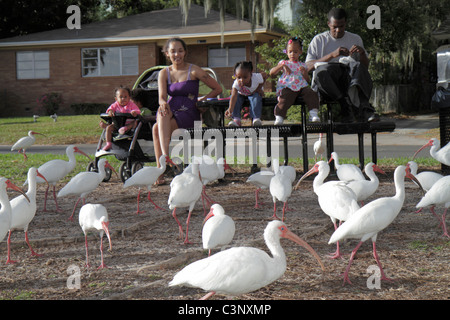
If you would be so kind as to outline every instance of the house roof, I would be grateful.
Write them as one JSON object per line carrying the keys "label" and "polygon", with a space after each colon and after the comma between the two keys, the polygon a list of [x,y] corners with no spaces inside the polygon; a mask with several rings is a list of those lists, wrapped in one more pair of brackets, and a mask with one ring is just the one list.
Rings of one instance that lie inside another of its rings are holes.
{"label": "house roof", "polygon": [[[0,48],[43,46],[75,45],[106,42],[153,41],[161,45],[169,38],[175,36],[183,38],[188,44],[195,43],[200,39],[204,39],[201,43],[220,43],[221,33],[219,12],[212,10],[205,17],[205,11],[203,7],[192,4],[189,11],[186,25],[184,25],[184,17],[179,7],[148,12],[130,16],[82,25],[80,29],[73,29],[63,28],[4,39],[0,39]],[[226,43],[231,37],[234,41],[240,37],[246,41],[250,40],[251,24],[247,21],[238,19],[233,15],[225,14],[224,37]],[[267,38],[279,37],[283,34],[276,31],[272,31],[261,26],[255,26],[255,39],[260,40]]]}

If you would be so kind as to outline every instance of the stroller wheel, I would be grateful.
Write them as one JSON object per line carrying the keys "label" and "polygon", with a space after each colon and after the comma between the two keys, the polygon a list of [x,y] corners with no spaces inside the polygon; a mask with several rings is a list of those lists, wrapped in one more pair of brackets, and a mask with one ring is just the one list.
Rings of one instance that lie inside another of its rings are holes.
{"label": "stroller wheel", "polygon": [[123,162],[119,169],[119,174],[122,181],[123,182],[124,182],[131,177],[132,173],[131,172],[131,168],[128,168],[127,163],[125,162]]}
{"label": "stroller wheel", "polygon": [[[98,172],[98,168],[97,168],[95,163],[96,162],[92,161],[87,165],[86,170],[89,172]],[[111,169],[107,168],[105,168],[105,177],[103,180],[103,182],[107,182],[110,180],[112,173]]]}
{"label": "stroller wheel", "polygon": [[134,162],[131,167],[131,174],[133,175],[138,171],[144,167],[143,163],[141,162]]}
{"label": "stroller wheel", "polygon": [[92,161],[90,162],[89,163],[86,168],[86,171],[91,172],[98,172],[98,169],[96,167],[94,162]]}

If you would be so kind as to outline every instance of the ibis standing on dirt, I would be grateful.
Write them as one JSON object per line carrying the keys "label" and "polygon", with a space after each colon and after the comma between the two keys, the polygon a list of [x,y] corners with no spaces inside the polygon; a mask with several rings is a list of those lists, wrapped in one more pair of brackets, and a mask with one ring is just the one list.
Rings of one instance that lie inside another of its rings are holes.
{"label": "ibis standing on dirt", "polygon": [[286,269],[286,256],[280,242],[280,238],[287,238],[306,248],[318,261],[322,269],[325,270],[324,266],[316,252],[306,242],[290,231],[284,223],[278,220],[269,222],[264,232],[264,237],[266,244],[270,251],[271,256],[261,249],[249,247],[235,247],[217,253],[207,258],[192,263],[184,268],[175,275],[169,286],[183,285],[193,287],[197,287],[210,292],[201,298],[206,299],[217,293],[231,295],[239,295],[254,291],[266,286],[280,278],[284,273]]}
{"label": "ibis standing on dirt", "polygon": [[7,250],[8,252],[6,264],[16,262],[10,259],[10,239],[12,231],[22,229],[25,233],[25,240],[31,252],[31,256],[39,256],[30,245],[28,237],[28,229],[29,225],[34,218],[37,209],[36,198],[36,182],[37,176],[46,181],[44,176],[34,167],[31,167],[28,171],[27,177],[28,183],[28,190],[26,193],[27,199],[25,196],[21,195],[15,198],[10,201],[12,212],[11,222],[9,232],[7,245],[8,249]]}
{"label": "ibis standing on dirt", "polygon": [[99,204],[87,204],[82,206],[80,210],[79,217],[79,223],[85,236],[86,262],[86,267],[90,267],[88,253],[88,246],[87,235],[89,231],[98,231],[100,235],[101,245],[100,243],[101,261],[101,265],[96,269],[101,269],[106,268],[103,257],[103,237],[105,232],[109,242],[110,250],[112,250],[112,248],[109,227],[109,223],[108,214],[106,209],[103,205]]}
{"label": "ibis standing on dirt", "polygon": [[205,218],[203,223],[202,236],[203,248],[209,250],[209,256],[211,253],[211,249],[214,249],[218,247],[222,247],[229,244],[233,240],[235,232],[235,224],[233,220],[230,216],[226,215],[223,207],[219,204],[213,204],[210,209],[210,211]]}

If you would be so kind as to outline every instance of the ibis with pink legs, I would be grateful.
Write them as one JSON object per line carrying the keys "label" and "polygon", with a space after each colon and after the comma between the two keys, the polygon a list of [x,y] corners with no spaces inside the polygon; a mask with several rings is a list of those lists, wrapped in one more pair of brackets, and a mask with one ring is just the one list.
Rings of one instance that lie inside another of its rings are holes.
{"label": "ibis with pink legs", "polygon": [[423,190],[427,191],[430,190],[433,185],[444,176],[443,175],[433,171],[423,171],[419,173],[418,172],[418,164],[414,161],[409,161],[407,165],[410,168],[411,174],[415,176],[416,178],[420,183],[423,189]]}
{"label": "ibis with pink legs", "polygon": [[277,211],[276,204],[277,201],[281,201],[283,204],[282,215],[282,221],[284,221],[284,218],[288,200],[292,193],[292,183],[291,179],[280,171],[279,159],[273,159],[272,162],[273,166],[274,174],[270,182],[269,189],[272,196],[273,201],[274,205],[274,213],[272,217],[274,219],[279,219],[276,214]]}
{"label": "ibis with pink legs", "polygon": [[336,173],[339,179],[339,180],[347,182],[349,181],[356,180],[366,180],[365,176],[364,175],[359,167],[353,164],[342,164],[340,163],[338,154],[336,152],[332,152],[329,161],[330,163],[333,159],[335,164],[336,169]]}
{"label": "ibis with pink legs", "polygon": [[11,189],[20,192],[29,201],[28,197],[25,192],[18,187],[14,184],[8,179],[0,176],[0,206],[1,204],[0,211],[0,241],[2,241],[8,233],[11,225],[12,215],[12,209],[11,204],[8,197],[7,189]]}
{"label": "ibis with pink legs", "polygon": [[414,160],[418,153],[427,147],[431,147],[430,150],[430,155],[436,160],[442,164],[449,166],[450,166],[450,143],[448,143],[443,147],[441,148],[439,140],[435,138],[431,138],[427,143],[417,150],[415,154],[413,156],[412,160]]}
{"label": "ibis with pink legs", "polygon": [[289,230],[283,222],[277,220],[269,222],[264,232],[264,236],[265,242],[270,251],[271,255],[260,249],[251,247],[236,247],[221,251],[213,255],[190,264],[177,273],[169,284],[169,286],[187,286],[201,288],[209,293],[200,299],[207,299],[216,293],[236,296],[257,290],[272,283],[278,279],[284,274],[287,265],[285,253],[280,242],[280,238],[287,238],[306,248],[318,261],[322,270],[325,270],[324,266],[316,252],[306,242]]}
{"label": "ibis with pink legs", "polygon": [[262,170],[260,171],[255,173],[249,176],[247,180],[246,179],[246,183],[250,183],[254,185],[256,187],[255,192],[255,204],[254,208],[257,209],[261,208],[261,204],[262,204],[260,200],[259,194],[261,190],[265,190],[269,188],[271,180],[274,175],[273,171],[269,170]]}
{"label": "ibis with pink legs", "polygon": [[[54,186],[53,187],[53,195],[56,207],[57,212],[61,211],[58,205],[56,194],[56,184],[72,171],[73,171],[76,165],[76,161],[75,152],[83,155],[90,159],[90,157],[84,152],[74,145],[69,145],[66,149],[66,154],[68,158],[68,161],[57,159],[51,160],[45,163],[38,167],[38,171],[45,177],[47,181],[47,185],[45,193],[44,206],[43,211],[47,213],[47,203],[48,193],[50,185]],[[44,183],[45,181],[41,178],[37,176],[36,183]],[[29,182],[25,181],[24,186]]]}
{"label": "ibis with pink legs", "polygon": [[203,223],[202,234],[202,238],[203,248],[209,250],[209,255],[211,255],[211,250],[216,248],[223,247],[227,245],[233,240],[235,232],[235,224],[233,220],[230,216],[226,215],[224,209],[221,205],[216,203],[212,205],[208,214],[205,218]]}
{"label": "ibis with pink legs", "polygon": [[107,268],[104,262],[103,255],[103,238],[105,233],[107,237],[109,242],[109,250],[112,250],[111,240],[109,228],[109,223],[108,214],[106,209],[103,205],[99,204],[86,204],[81,207],[79,215],[79,223],[82,230],[85,236],[86,263],[86,267],[90,267],[89,261],[87,236],[90,231],[99,232],[100,238],[100,242],[101,264],[97,269]]}
{"label": "ibis with pink legs", "polygon": [[33,131],[29,130],[28,134],[29,135],[21,138],[16,142],[15,142],[11,148],[11,151],[15,151],[17,150],[18,152],[23,154],[24,160],[27,160],[28,158],[26,154],[26,150],[35,143],[36,139],[35,135],[40,133]]}
{"label": "ibis with pink legs", "polygon": [[189,226],[191,215],[196,203],[201,197],[203,189],[203,184],[201,180],[198,160],[194,159],[192,166],[192,172],[188,172],[184,171],[173,178],[170,184],[170,192],[168,202],[169,207],[172,211],[172,215],[178,224],[180,237],[183,237],[183,229],[176,215],[176,209],[179,208],[188,207],[189,209],[188,217],[186,223],[186,237],[184,241],[185,244],[191,243],[188,238]]}
{"label": "ibis with pink legs", "polygon": [[73,216],[79,201],[83,200],[83,204],[85,204],[85,200],[87,195],[96,189],[104,179],[106,175],[106,171],[105,168],[108,168],[115,172],[115,170],[104,157],[98,161],[98,172],[80,172],[69,181],[58,193],[57,198],[62,197],[74,195],[78,196],[78,200],[76,202],[69,220],[73,221]]}
{"label": "ibis with pink legs", "polygon": [[29,242],[28,233],[29,224],[31,223],[35,216],[37,208],[36,199],[36,180],[38,176],[45,181],[46,181],[45,177],[34,167],[30,167],[27,175],[28,185],[28,190],[26,193],[27,198],[22,195],[14,198],[10,201],[12,212],[11,221],[8,238],[7,247],[8,254],[6,263],[13,263],[17,262],[10,259],[10,243],[12,231],[17,230],[23,230],[25,234],[25,240],[31,252],[31,256],[41,256],[34,251]]}
{"label": "ibis with pink legs", "polygon": [[139,188],[137,199],[137,214],[144,212],[140,210],[140,199],[141,187],[146,187],[148,192],[147,193],[147,197],[150,202],[154,205],[155,209],[161,209],[151,198],[150,194],[152,185],[157,181],[158,177],[164,173],[166,169],[166,164],[169,163],[175,166],[172,160],[166,155],[162,155],[159,160],[160,167],[145,167],[141,169],[136,172],[128,179],[124,183],[123,188],[127,188],[133,186],[138,186]]}
{"label": "ibis with pink legs", "polygon": [[379,267],[381,275],[381,280],[391,281],[384,272],[376,250],[376,242],[378,233],[388,227],[395,219],[402,209],[405,198],[405,177],[410,178],[420,185],[416,178],[412,175],[406,166],[399,166],[395,169],[394,176],[394,180],[396,192],[393,197],[387,197],[379,198],[370,202],[358,210],[345,221],[332,235],[328,243],[330,244],[347,239],[359,239],[360,241],[351,253],[350,259],[344,273],[344,280],[343,285],[347,283],[351,284],[348,274],[352,263],[357,251],[366,240],[371,239],[373,246],[373,255]]}
{"label": "ibis with pink legs", "polygon": [[[420,201],[416,206],[416,208],[423,208],[427,206],[431,206],[431,211],[436,218],[438,219],[439,223],[443,230],[443,236],[450,237],[449,233],[448,233],[445,220],[447,211],[450,204],[450,176],[445,176],[432,185],[432,186],[426,193]],[[435,211],[435,205],[444,205],[444,211],[441,218]]]}
{"label": "ibis with pink legs", "polygon": [[[324,180],[328,177],[330,170],[329,164],[324,161],[319,161],[306,173],[299,180],[295,187],[296,190],[300,183],[307,177],[315,173],[318,173],[313,182],[313,188],[314,192],[318,197],[319,206],[325,214],[329,216],[332,221],[335,230],[338,229],[337,220],[341,223],[346,220],[360,208],[357,202],[357,197],[353,190],[349,188],[345,182],[341,181],[329,181],[324,184]],[[330,255],[330,258],[335,259],[341,257],[339,242],[336,245],[336,251]]]}

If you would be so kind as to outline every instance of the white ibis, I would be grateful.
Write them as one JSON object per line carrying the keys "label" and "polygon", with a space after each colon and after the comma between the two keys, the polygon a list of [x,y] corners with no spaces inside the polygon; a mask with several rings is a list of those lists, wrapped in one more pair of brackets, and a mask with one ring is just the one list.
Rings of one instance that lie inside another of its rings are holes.
{"label": "white ibis", "polygon": [[418,150],[416,152],[413,156],[412,160],[414,160],[418,153],[425,148],[429,146],[431,147],[430,150],[430,155],[436,160],[442,164],[449,166],[450,166],[450,143],[447,143],[447,145],[441,148],[440,146],[440,142],[437,138],[433,138],[429,140],[429,142],[424,145]]}
{"label": "white ibis", "polygon": [[184,243],[186,244],[191,243],[188,238],[189,224],[192,212],[196,203],[202,194],[203,188],[203,184],[200,177],[199,166],[198,160],[194,159],[192,166],[192,173],[183,171],[183,172],[173,178],[170,184],[170,192],[168,200],[169,209],[173,210],[172,214],[179,227],[180,238],[183,236],[183,229],[176,215],[176,208],[188,207],[189,211],[186,226],[186,237]]}
{"label": "white ibis", "polygon": [[259,193],[262,190],[268,189],[270,184],[270,181],[274,175],[273,171],[266,170],[262,170],[260,171],[255,173],[251,175],[250,175],[246,181],[246,183],[250,183],[254,185],[256,187],[255,194],[255,204],[254,208],[256,209],[260,208]]}
{"label": "white ibis", "polygon": [[[449,237],[450,236],[447,230],[446,223],[445,219],[448,208],[450,205],[450,176],[445,176],[437,181],[426,193],[420,201],[416,206],[416,208],[422,208],[431,205],[431,211],[435,216],[438,220],[443,230],[444,236]],[[440,205],[443,204],[445,208],[441,218],[437,215],[434,209],[436,205]]]}
{"label": "white ibis", "polygon": [[423,171],[419,173],[418,172],[418,164],[414,161],[409,161],[407,165],[410,168],[411,174],[415,176],[418,181],[419,181],[423,189],[423,190],[427,191],[430,190],[433,185],[444,176],[443,175],[436,172],[430,171]]}
{"label": "white ibis", "polygon": [[4,239],[10,228],[12,216],[12,210],[10,202],[8,197],[7,190],[9,188],[17,191],[24,195],[28,200],[28,197],[25,192],[18,187],[14,184],[8,179],[0,176],[0,206],[1,204],[0,213],[0,242]]}
{"label": "white ibis", "polygon": [[36,178],[39,177],[45,180],[45,178],[34,166],[28,169],[27,179],[29,182],[28,187],[28,191],[26,192],[27,198],[23,195],[13,198],[10,202],[12,210],[11,222],[9,232],[7,246],[7,259],[6,263],[13,263],[17,262],[10,259],[10,239],[13,230],[23,230],[25,233],[25,240],[31,252],[31,256],[41,256],[34,251],[29,242],[28,235],[28,228],[30,223],[34,218],[37,209],[36,198]]}
{"label": "white ibis", "polygon": [[166,163],[169,163],[175,166],[172,160],[166,155],[161,155],[160,160],[159,158],[160,167],[145,167],[141,169],[136,172],[128,179],[124,183],[123,188],[134,186],[138,186],[139,190],[137,198],[137,214],[142,213],[139,206],[140,200],[141,187],[146,187],[148,192],[147,195],[148,200],[153,204],[156,209],[162,209],[152,200],[150,195],[152,186],[156,181],[160,175],[164,173],[166,169]]}
{"label": "white ibis", "polygon": [[339,179],[339,180],[343,181],[360,180],[366,180],[366,179],[361,170],[359,167],[353,164],[342,164],[339,162],[339,158],[337,153],[336,152],[332,152],[329,162],[334,161],[336,169],[336,173]]}
{"label": "white ibis", "polygon": [[316,252],[306,242],[290,231],[284,223],[280,221],[270,221],[264,231],[264,238],[267,246],[271,252],[271,256],[261,249],[250,247],[236,247],[221,251],[209,257],[199,260],[188,265],[175,275],[169,286],[183,286],[197,287],[209,292],[201,299],[207,299],[216,294],[239,295],[257,290],[279,279],[284,273],[286,269],[286,257],[283,249],[280,243],[280,238],[287,238],[306,248],[318,261],[322,269],[325,270],[324,266]]}
{"label": "white ibis", "polygon": [[[46,177],[47,183],[47,187],[45,193],[44,207],[43,211],[47,213],[47,200],[50,183],[53,187],[53,195],[56,206],[56,209],[59,213],[60,211],[57,201],[55,187],[56,189],[56,184],[68,174],[74,170],[76,163],[75,152],[83,155],[90,159],[88,155],[77,147],[73,145],[69,145],[66,149],[66,154],[69,160],[67,161],[61,159],[57,159],[51,160],[41,165],[38,170],[42,175]],[[43,183],[45,181],[39,177],[35,180],[39,183]],[[24,184],[25,186],[28,182],[26,180]]]}
{"label": "white ibis", "polygon": [[379,184],[379,180],[375,172],[380,172],[378,173],[387,174],[383,170],[378,167],[375,163],[369,162],[365,167],[364,171],[369,178],[369,180],[363,179],[365,180],[353,180],[348,182],[346,185],[354,191],[357,197],[357,201],[361,202],[363,205],[363,201],[367,199],[375,193],[378,188]]}
{"label": "white ibis", "polygon": [[372,239],[373,247],[373,255],[379,267],[381,274],[381,280],[391,280],[385,275],[376,251],[376,242],[378,233],[390,225],[397,216],[401,210],[405,199],[405,176],[418,183],[417,179],[412,175],[406,166],[398,166],[394,173],[394,179],[396,192],[393,197],[387,197],[379,198],[369,203],[362,207],[347,219],[332,235],[328,243],[331,244],[346,239],[359,239],[360,241],[352,252],[349,262],[344,274],[344,286],[347,281],[351,285],[348,275],[349,270],[356,253],[362,243],[369,239]]}
{"label": "white ibis", "polygon": [[273,201],[274,205],[274,213],[271,219],[279,219],[276,214],[276,200],[283,202],[282,217],[281,221],[284,221],[284,217],[288,200],[292,193],[292,184],[291,179],[286,176],[280,172],[279,161],[278,159],[273,159],[272,162],[274,173],[274,175],[270,181],[269,190],[272,196]]}
{"label": "white ibis", "polygon": [[313,146],[313,150],[315,155],[315,162],[317,162],[317,159],[320,154],[320,160],[324,159],[323,158],[323,156],[326,151],[326,144],[324,140],[323,139],[323,133],[319,133],[319,139],[315,142]]}
{"label": "white ibis", "polygon": [[[318,197],[319,206],[325,214],[329,216],[332,221],[335,230],[338,229],[337,220],[341,223],[346,220],[359,209],[356,194],[342,181],[331,181],[324,183],[324,181],[329,174],[330,168],[327,162],[323,161],[319,161],[306,173],[299,180],[295,187],[296,190],[302,180],[314,173],[318,173],[313,182],[313,189]],[[335,253],[330,254],[330,258],[335,259],[341,257],[339,243],[337,243]]]}
{"label": "white ibis", "polygon": [[203,223],[202,234],[202,238],[203,248],[209,250],[209,256],[211,253],[211,249],[214,249],[218,247],[222,247],[229,244],[233,240],[235,232],[235,224],[233,220],[230,216],[226,215],[223,207],[219,204],[213,204],[210,209],[210,211],[205,218]]}
{"label": "white ibis", "polygon": [[21,138],[12,146],[11,151],[19,150],[18,151],[18,152],[23,154],[24,158],[24,161],[28,159],[26,155],[26,150],[35,143],[36,138],[34,135],[38,134],[42,134],[37,132],[29,130],[28,134],[29,135]]}
{"label": "white ibis", "polygon": [[93,231],[98,231],[100,234],[100,239],[101,265],[96,269],[101,269],[106,268],[103,258],[103,237],[105,232],[109,242],[110,250],[112,249],[111,242],[109,227],[109,223],[108,214],[106,209],[103,205],[99,204],[86,204],[81,207],[79,215],[79,223],[82,230],[85,236],[86,262],[86,267],[90,267],[88,253],[88,245],[87,236],[88,232]]}
{"label": "white ibis", "polygon": [[105,168],[109,168],[115,172],[115,170],[104,157],[98,161],[98,172],[80,172],[69,181],[58,193],[57,197],[61,197],[73,195],[77,195],[79,197],[74,207],[72,214],[69,218],[69,220],[73,221],[73,216],[79,201],[83,199],[83,204],[85,203],[85,199],[87,195],[96,189],[104,179],[106,174]]}
{"label": "white ibis", "polygon": [[[231,171],[231,168],[226,162],[224,158],[220,158],[216,161],[211,157],[207,155],[202,155],[202,157],[198,157],[194,156],[192,158],[196,160],[199,164],[199,168],[202,181],[203,185],[202,197],[202,201],[205,202],[206,201],[208,208],[214,201],[206,194],[206,185],[220,179],[223,179],[225,175],[225,170],[230,169]],[[192,164],[191,164],[183,170],[192,174]],[[203,205],[205,214],[206,216],[206,208],[204,202]]]}

